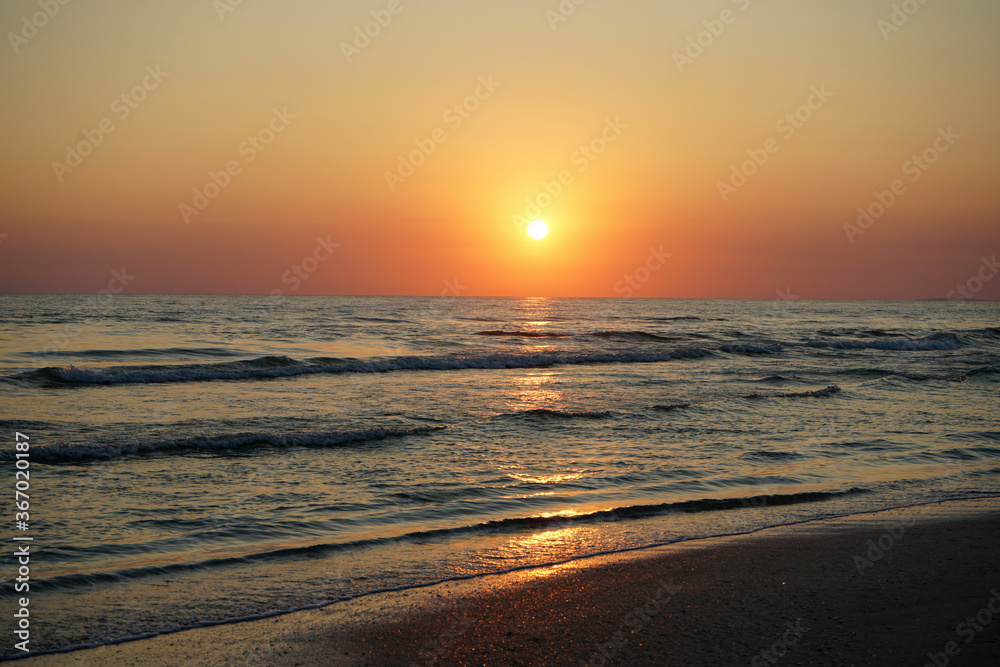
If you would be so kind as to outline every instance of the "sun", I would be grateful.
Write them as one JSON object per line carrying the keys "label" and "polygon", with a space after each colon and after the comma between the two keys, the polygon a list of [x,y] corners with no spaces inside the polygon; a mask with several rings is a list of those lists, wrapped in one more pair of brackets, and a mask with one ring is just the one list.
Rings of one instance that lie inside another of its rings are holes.
{"label": "sun", "polygon": [[536,220],[529,224],[527,229],[529,236],[537,240],[544,238],[548,232],[548,226],[544,221]]}

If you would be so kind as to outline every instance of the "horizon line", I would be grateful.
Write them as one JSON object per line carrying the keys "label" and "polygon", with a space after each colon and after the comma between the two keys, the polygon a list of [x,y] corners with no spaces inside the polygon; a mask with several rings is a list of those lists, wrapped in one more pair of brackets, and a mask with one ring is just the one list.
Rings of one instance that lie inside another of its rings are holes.
{"label": "horizon line", "polygon": [[[190,293],[145,292],[141,293],[123,293],[110,295],[116,297],[164,296],[171,297],[262,297],[328,298],[332,297],[353,298],[408,298],[481,299],[556,299],[564,300],[577,299],[635,301],[669,300],[683,301],[789,301],[812,302],[865,302],[906,303],[919,302],[1000,303],[1000,300],[969,298],[930,297],[906,299],[853,298],[746,297],[665,297],[569,296],[515,295],[449,295],[411,294],[276,294],[254,293]],[[101,292],[0,292],[0,296],[100,296]]]}

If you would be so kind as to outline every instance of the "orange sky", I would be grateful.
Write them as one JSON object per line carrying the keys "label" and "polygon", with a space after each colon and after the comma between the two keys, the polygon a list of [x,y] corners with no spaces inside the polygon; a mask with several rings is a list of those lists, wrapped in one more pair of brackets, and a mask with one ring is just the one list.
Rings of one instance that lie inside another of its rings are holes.
{"label": "orange sky", "polygon": [[[126,268],[129,293],[436,294],[459,287],[462,295],[504,295],[775,298],[779,289],[804,298],[897,299],[944,297],[960,284],[976,298],[1000,299],[1000,279],[991,260],[1000,245],[1000,40],[1000,4],[989,0],[946,2],[727,0],[673,2],[589,0],[569,14],[570,0],[442,0],[143,3],[114,0],[86,3],[9,0],[0,9],[6,42],[0,64],[6,102],[0,108],[0,290],[10,292],[96,292]],[[549,237],[534,242],[519,223],[538,216],[550,225]],[[875,214],[859,226],[859,206]]]}

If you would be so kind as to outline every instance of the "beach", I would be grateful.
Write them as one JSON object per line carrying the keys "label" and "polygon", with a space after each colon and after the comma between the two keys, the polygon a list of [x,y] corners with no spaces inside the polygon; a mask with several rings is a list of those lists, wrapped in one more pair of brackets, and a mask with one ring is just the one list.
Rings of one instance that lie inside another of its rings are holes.
{"label": "beach", "polygon": [[748,535],[699,540],[396,592],[379,593],[279,617],[180,632],[118,645],[23,660],[26,665],[98,664],[287,665],[603,665],[771,665],[996,664],[1000,651],[1000,581],[996,547],[1000,529],[1000,502],[985,500],[933,504],[767,529]]}

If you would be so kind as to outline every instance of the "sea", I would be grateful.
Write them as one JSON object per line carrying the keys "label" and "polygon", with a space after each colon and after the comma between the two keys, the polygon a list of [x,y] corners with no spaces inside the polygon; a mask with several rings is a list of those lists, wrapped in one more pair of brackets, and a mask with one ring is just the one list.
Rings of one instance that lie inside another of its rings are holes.
{"label": "sea", "polygon": [[[425,297],[103,295],[0,295],[0,451],[6,512],[0,657],[13,658],[19,599],[29,597],[31,651],[57,651],[332,604],[351,597],[681,541],[917,504],[1000,495],[1000,304],[978,302],[875,302]],[[17,591],[17,548],[29,546],[28,592]],[[23,488],[30,510],[16,522],[15,493]],[[28,442],[27,457],[18,458],[17,441]]]}

